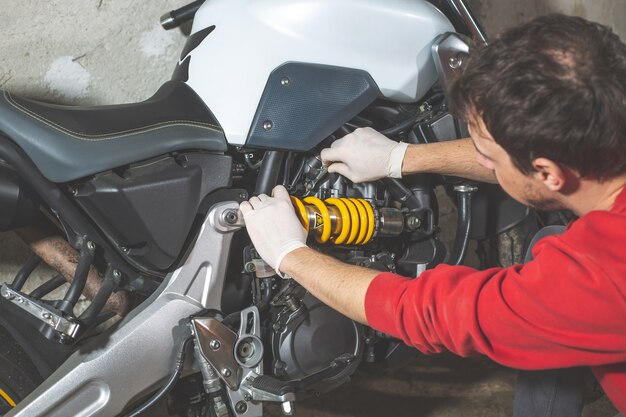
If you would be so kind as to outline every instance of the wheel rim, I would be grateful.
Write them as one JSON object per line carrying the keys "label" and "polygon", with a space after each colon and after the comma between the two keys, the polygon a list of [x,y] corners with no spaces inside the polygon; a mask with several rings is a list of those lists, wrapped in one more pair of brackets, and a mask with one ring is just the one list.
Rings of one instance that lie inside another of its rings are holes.
{"label": "wheel rim", "polygon": [[7,390],[0,386],[0,416],[1,416],[9,412],[16,404],[12,396],[7,393]]}

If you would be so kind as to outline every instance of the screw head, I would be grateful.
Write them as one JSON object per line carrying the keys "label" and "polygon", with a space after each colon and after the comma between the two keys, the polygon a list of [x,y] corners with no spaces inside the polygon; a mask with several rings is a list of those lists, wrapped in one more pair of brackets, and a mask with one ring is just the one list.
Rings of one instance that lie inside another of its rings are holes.
{"label": "screw head", "polygon": [[94,251],[96,248],[96,246],[94,242],[90,241],[87,242],[87,247],[90,251]]}
{"label": "screw head", "polygon": [[3,294],[4,298],[8,300],[13,300],[15,297],[12,293],[6,292],[4,293]]}
{"label": "screw head", "polygon": [[420,227],[421,225],[421,221],[418,217],[412,216],[408,218],[407,217],[406,223],[408,228],[412,229],[416,229]]}
{"label": "screw head", "polygon": [[457,57],[451,57],[449,60],[449,64],[450,68],[455,69],[457,69],[461,67],[463,63],[463,59],[461,57],[455,56]]}
{"label": "screw head", "polygon": [[113,276],[117,279],[121,278],[121,274],[122,275],[120,271],[116,269],[114,269],[113,272]]}
{"label": "screw head", "polygon": [[247,199],[247,197],[248,197],[246,193],[242,192],[239,194],[239,198],[243,199]]}
{"label": "screw head", "polygon": [[45,320],[50,320],[52,317],[53,316],[49,313],[43,313],[42,316]]}
{"label": "screw head", "polygon": [[227,368],[223,368],[221,371],[221,375],[226,378],[230,377],[232,374],[231,370]]}
{"label": "screw head", "polygon": [[214,350],[219,350],[221,346],[221,344],[218,339],[214,339],[210,341],[209,346]]}
{"label": "screw head", "polygon": [[289,86],[290,82],[290,79],[287,77],[283,77],[281,80],[281,85],[285,86]]}
{"label": "screw head", "polygon": [[21,297],[17,297],[16,300],[18,303],[23,303],[24,301],[25,300]]}
{"label": "screw head", "polygon": [[232,225],[236,223],[238,219],[237,211],[231,210],[225,213],[225,220],[227,223]]}
{"label": "screw head", "polygon": [[269,120],[265,120],[263,124],[263,129],[267,131],[270,131],[273,127],[273,123]]}
{"label": "screw head", "polygon": [[238,414],[242,414],[246,412],[247,410],[247,405],[244,401],[240,401],[236,404],[235,409],[235,410]]}

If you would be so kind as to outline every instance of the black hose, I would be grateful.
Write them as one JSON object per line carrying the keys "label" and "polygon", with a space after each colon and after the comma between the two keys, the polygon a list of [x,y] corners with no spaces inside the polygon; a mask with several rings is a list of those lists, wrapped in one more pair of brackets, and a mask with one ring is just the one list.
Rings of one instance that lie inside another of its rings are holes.
{"label": "black hose", "polygon": [[393,198],[398,201],[400,201],[403,205],[411,210],[415,210],[423,208],[419,201],[412,192],[397,179],[388,177],[381,180],[388,190]]}
{"label": "black hose", "polygon": [[471,224],[472,208],[471,203],[473,191],[476,191],[476,187],[464,185],[455,188],[457,195],[457,227],[454,246],[447,263],[451,265],[460,265],[464,260],[467,250],[469,239]]}
{"label": "black hose", "polygon": [[164,386],[149,399],[141,405],[123,417],[136,417],[150,408],[172,389],[179,377],[182,371],[185,357],[185,353],[188,345],[193,339],[193,336],[189,336],[184,341],[179,352],[174,371]]}
{"label": "black hose", "polygon": [[266,151],[257,179],[254,195],[265,194],[269,195],[274,187],[277,183],[280,170],[284,156],[284,152],[278,151]]}

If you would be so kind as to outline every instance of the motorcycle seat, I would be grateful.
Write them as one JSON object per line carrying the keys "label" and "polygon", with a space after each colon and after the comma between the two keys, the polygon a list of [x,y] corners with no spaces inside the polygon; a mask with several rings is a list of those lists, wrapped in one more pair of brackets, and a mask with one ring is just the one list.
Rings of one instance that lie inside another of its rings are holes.
{"label": "motorcycle seat", "polygon": [[42,174],[50,181],[58,183],[69,182],[101,172],[176,151],[195,150],[222,152],[227,151],[227,143],[223,131],[210,111],[190,87],[180,81],[168,81],[151,98],[139,103],[118,105],[85,107],[49,104],[22,98],[4,91],[0,99],[0,131],[16,143],[37,166]]}

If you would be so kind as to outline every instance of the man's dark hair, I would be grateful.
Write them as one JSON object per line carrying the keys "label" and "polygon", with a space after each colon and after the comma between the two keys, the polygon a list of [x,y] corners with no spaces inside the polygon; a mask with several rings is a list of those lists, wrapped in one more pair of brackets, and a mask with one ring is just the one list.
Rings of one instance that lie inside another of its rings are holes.
{"label": "man's dark hair", "polygon": [[465,119],[481,116],[489,132],[511,157],[514,164],[525,174],[533,172],[532,161],[538,157],[545,157],[575,170],[583,177],[600,179],[613,177],[626,173],[626,46],[610,28],[575,17],[555,14],[541,17],[508,31],[497,38],[490,44],[472,51],[465,72],[453,85],[450,92],[450,107],[456,116]]}

